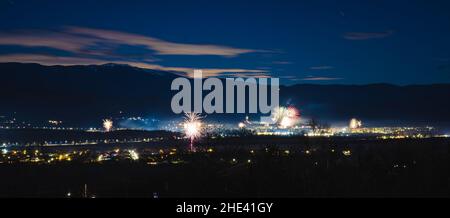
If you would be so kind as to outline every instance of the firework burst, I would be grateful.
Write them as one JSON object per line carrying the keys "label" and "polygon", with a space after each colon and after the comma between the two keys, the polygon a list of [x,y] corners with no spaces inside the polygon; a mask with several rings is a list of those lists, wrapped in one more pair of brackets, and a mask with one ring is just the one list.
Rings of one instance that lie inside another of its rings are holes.
{"label": "firework burst", "polygon": [[279,107],[275,109],[273,114],[272,115],[272,120],[280,126],[280,127],[285,128],[291,127],[298,123],[299,119],[299,111],[294,107],[291,106],[287,108],[285,107]]}
{"label": "firework burst", "polygon": [[349,125],[350,129],[356,129],[361,127],[362,125],[362,121],[355,118],[353,118],[352,120],[351,118]]}
{"label": "firework burst", "polygon": [[185,118],[183,123],[183,127],[185,134],[190,140],[190,146],[191,152],[193,149],[193,143],[195,139],[200,137],[202,132],[201,126],[202,127],[201,119],[202,117],[197,113],[185,113]]}
{"label": "firework burst", "polygon": [[103,122],[103,127],[107,133],[108,132],[111,131],[113,127],[113,121],[109,119],[104,119]]}

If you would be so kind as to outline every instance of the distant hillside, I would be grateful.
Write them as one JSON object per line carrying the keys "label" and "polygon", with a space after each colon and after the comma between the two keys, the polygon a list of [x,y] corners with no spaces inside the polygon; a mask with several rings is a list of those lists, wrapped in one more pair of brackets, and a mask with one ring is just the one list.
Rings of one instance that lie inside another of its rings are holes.
{"label": "distant hillside", "polygon": [[[120,111],[124,111],[131,115],[152,115],[163,118],[173,117],[170,107],[170,100],[174,93],[170,91],[170,84],[176,76],[174,72],[170,72],[142,69],[129,66],[112,64],[85,66],[44,66],[36,64],[0,63],[0,114],[15,112],[28,119],[62,119],[85,124],[103,118],[108,115],[112,116]],[[388,120],[450,122],[450,84],[398,86],[385,84],[359,85],[323,85],[301,84],[281,88],[281,103],[294,105],[300,108],[303,115],[332,120],[346,120],[352,117],[371,120]],[[229,115],[229,119],[241,119],[242,116]]]}
{"label": "distant hillside", "polygon": [[116,114],[120,111],[125,111],[131,114],[136,114],[160,112],[170,112],[170,100],[172,95],[169,91],[171,81],[177,76],[169,72],[142,69],[123,65],[112,64],[85,66],[45,66],[34,64],[2,63],[0,67],[0,79],[2,83],[0,90],[0,97],[2,104],[0,111],[5,113],[15,111],[30,119],[39,117],[53,119],[89,120]]}

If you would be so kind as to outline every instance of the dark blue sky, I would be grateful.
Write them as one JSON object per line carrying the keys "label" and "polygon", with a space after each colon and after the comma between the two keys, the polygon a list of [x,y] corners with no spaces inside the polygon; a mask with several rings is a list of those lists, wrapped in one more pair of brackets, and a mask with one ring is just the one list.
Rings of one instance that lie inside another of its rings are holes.
{"label": "dark blue sky", "polygon": [[349,1],[170,1],[100,1],[0,0],[0,61],[36,62],[43,64],[98,64],[106,62],[128,63],[132,65],[150,68],[172,70],[189,70],[193,68],[202,68],[210,75],[228,75],[228,71],[242,75],[279,76],[283,83],[328,83],[361,84],[384,82],[398,84],[450,83],[450,1],[403,1],[399,0]]}

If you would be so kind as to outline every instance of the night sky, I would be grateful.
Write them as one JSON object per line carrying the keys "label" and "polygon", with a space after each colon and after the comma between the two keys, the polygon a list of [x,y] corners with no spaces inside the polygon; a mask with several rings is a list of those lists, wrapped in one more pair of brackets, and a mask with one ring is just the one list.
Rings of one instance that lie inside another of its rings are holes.
{"label": "night sky", "polygon": [[109,63],[127,64],[151,69],[189,71],[195,68],[204,69],[206,76],[267,76],[280,77],[282,83],[359,84],[379,83],[412,84],[450,83],[450,1],[404,1],[400,0],[348,1],[203,1],[111,1],[0,0],[0,62],[38,63],[48,65],[100,64]]}

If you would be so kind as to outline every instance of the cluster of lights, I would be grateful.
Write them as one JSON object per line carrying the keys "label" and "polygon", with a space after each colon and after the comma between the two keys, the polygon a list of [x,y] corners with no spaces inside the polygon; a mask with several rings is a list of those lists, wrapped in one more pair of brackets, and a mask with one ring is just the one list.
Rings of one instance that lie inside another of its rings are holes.
{"label": "cluster of lights", "polygon": [[54,125],[58,125],[62,123],[62,121],[54,120],[48,120],[48,123]]}
{"label": "cluster of lights", "polygon": [[351,156],[351,151],[349,150],[345,150],[341,152],[344,154],[342,155],[347,156]]}
{"label": "cluster of lights", "polygon": [[135,161],[138,160],[139,160],[139,154],[135,151],[137,150],[130,150],[127,152],[129,152],[131,159]]}

